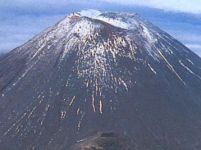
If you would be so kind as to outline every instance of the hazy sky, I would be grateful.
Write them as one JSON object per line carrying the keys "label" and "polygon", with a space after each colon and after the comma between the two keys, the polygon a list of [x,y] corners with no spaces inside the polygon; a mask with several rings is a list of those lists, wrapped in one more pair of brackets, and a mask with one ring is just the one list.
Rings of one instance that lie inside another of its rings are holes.
{"label": "hazy sky", "polygon": [[175,11],[187,12],[194,13],[201,13],[201,0],[102,0],[105,1],[113,3],[119,3],[125,5],[131,5],[146,6],[154,8],[158,8],[166,10]]}
{"label": "hazy sky", "polygon": [[124,5],[133,5],[146,6],[150,7],[164,9],[164,10],[179,11],[195,13],[201,13],[201,0],[58,0],[60,1],[56,0],[1,0],[0,3],[0,8],[3,9],[10,9],[9,11],[12,9],[17,9],[15,8],[24,9],[34,9],[39,10],[44,9],[48,9],[52,7],[54,7],[56,9],[62,8],[69,5],[70,4],[74,3],[79,5],[82,3],[86,3],[91,4],[89,3],[94,3],[98,2],[99,3],[103,2],[116,3]]}
{"label": "hazy sky", "polygon": [[84,9],[96,9],[110,11],[122,11],[137,12],[143,17],[149,20],[181,41],[187,46],[195,52],[201,56],[201,0],[134,0],[0,0],[0,52],[5,52],[9,51],[18,46],[19,46],[44,29],[51,25],[52,25],[61,19],[70,12],[77,11]]}

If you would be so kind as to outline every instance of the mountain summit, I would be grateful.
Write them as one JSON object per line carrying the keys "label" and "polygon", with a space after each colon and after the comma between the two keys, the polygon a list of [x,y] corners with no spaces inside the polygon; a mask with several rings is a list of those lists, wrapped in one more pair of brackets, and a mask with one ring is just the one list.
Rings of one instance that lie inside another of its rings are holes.
{"label": "mountain summit", "polygon": [[71,14],[55,25],[49,28],[21,46],[15,49],[0,59],[0,149],[5,150],[67,150],[71,149],[104,150],[114,150],[113,144],[121,150],[201,150],[201,59],[182,44],[166,33],[140,17],[136,14],[104,12],[92,10],[87,10]]}

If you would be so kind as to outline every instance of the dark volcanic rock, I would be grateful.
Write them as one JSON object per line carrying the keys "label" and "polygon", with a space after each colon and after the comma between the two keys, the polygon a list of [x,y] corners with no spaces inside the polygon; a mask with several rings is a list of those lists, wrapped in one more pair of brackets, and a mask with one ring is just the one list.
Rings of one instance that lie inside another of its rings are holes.
{"label": "dark volcanic rock", "polygon": [[71,149],[72,150],[135,150],[134,144],[125,137],[124,136],[116,135],[117,134],[110,132],[112,133],[99,133],[95,135],[88,138],[83,139],[77,142]]}
{"label": "dark volcanic rock", "polygon": [[[81,13],[75,13],[68,16],[63,20],[35,37],[20,47],[15,49],[0,59],[0,148],[3,150],[63,150],[70,149],[76,142],[84,137],[88,137],[98,132],[105,131],[111,131],[118,135],[125,135],[130,141],[134,141],[136,150],[201,150],[201,59],[187,48],[169,35],[141,18],[135,14],[119,13],[107,13],[93,12],[92,16],[89,10]],[[97,141],[104,139],[103,143],[109,139],[116,145],[116,137],[112,138],[99,137],[95,140],[89,141],[98,145]]]}

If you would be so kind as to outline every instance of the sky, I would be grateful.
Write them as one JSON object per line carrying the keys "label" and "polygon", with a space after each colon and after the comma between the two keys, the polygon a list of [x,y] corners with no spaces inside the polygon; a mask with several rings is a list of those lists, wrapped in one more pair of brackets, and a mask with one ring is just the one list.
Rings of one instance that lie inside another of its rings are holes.
{"label": "sky", "polygon": [[54,24],[63,18],[68,14],[72,12],[79,11],[85,9],[96,9],[106,11],[122,11],[135,12],[170,34],[177,39],[183,43],[201,57],[201,0],[165,0],[167,1],[161,0],[0,0],[0,53],[5,53],[21,45],[46,28]]}

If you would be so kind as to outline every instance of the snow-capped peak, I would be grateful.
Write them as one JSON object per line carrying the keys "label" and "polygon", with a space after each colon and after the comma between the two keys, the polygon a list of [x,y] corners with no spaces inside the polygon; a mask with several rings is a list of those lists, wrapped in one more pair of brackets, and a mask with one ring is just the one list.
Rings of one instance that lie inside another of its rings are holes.
{"label": "snow-capped peak", "polygon": [[90,18],[99,20],[110,24],[117,27],[125,29],[129,29],[130,25],[122,20],[123,19],[119,17],[115,18],[107,17],[109,16],[103,15],[106,13],[101,13],[103,12],[96,10],[90,9],[88,10],[83,10],[79,13],[81,16],[88,17]]}

